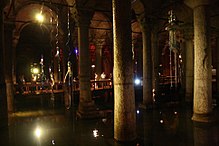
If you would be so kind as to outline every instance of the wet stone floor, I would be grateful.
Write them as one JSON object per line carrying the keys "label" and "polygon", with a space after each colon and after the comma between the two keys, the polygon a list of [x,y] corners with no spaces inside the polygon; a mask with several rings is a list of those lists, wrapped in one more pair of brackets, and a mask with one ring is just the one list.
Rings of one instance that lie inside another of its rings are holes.
{"label": "wet stone floor", "polygon": [[[9,127],[1,128],[0,137],[0,146],[219,146],[219,124],[218,120],[212,124],[195,123],[191,120],[192,114],[192,110],[191,106],[173,102],[174,103],[157,104],[154,109],[148,110],[138,109],[138,102],[136,106],[137,134],[137,139],[132,142],[123,143],[115,141],[113,138],[113,113],[103,118],[86,120],[78,119],[75,114],[77,107],[76,105],[68,110],[59,105],[60,106],[47,106],[46,108],[42,107],[36,108],[37,104],[31,107],[25,108],[20,107],[16,112],[9,116]],[[216,119],[219,115],[219,107],[215,107],[214,111]],[[97,104],[101,105],[108,103],[103,102]],[[110,105],[106,108],[110,109]]]}

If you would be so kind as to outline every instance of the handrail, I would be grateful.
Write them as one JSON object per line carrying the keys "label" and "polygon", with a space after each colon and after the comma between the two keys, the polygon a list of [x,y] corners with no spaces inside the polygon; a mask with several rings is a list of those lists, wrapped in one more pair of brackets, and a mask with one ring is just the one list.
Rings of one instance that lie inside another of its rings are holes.
{"label": "handrail", "polygon": [[[19,84],[21,85],[15,84],[16,94],[20,94],[19,93],[21,90],[23,94],[36,93],[46,92],[50,92],[50,90],[56,91],[59,90],[61,92],[63,92],[63,84],[65,83],[55,83],[54,87],[53,85],[53,90],[50,83],[32,82],[25,82],[27,83]],[[101,80],[95,81],[97,80],[91,80],[90,83],[91,91],[107,89],[111,89],[113,87],[112,84],[112,80],[108,79],[103,79],[105,80]],[[79,91],[79,81],[73,80],[71,86],[73,89],[73,91]]]}

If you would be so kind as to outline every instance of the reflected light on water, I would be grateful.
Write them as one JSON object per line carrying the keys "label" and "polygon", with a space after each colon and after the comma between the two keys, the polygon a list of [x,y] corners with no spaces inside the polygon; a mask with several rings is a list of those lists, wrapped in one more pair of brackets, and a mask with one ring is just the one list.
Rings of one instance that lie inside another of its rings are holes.
{"label": "reflected light on water", "polygon": [[40,138],[42,134],[42,131],[40,127],[38,127],[36,128],[34,133],[37,138]]}
{"label": "reflected light on water", "polygon": [[98,137],[99,136],[98,131],[96,128],[94,131],[93,129],[93,135],[94,137]]}
{"label": "reflected light on water", "polygon": [[51,141],[52,145],[55,145],[55,140],[53,140]]}

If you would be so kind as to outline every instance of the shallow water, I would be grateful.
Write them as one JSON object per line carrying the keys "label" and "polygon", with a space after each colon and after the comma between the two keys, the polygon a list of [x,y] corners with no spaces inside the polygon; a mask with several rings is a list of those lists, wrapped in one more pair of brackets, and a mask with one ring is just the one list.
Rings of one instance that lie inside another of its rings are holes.
{"label": "shallow water", "polygon": [[[138,102],[136,106],[137,134],[137,138],[135,141],[126,143],[118,142],[113,139],[113,113],[104,118],[85,120],[77,119],[75,112],[76,113],[77,106],[76,105],[68,111],[60,105],[47,106],[49,105],[48,103],[45,107],[37,105],[33,106],[30,105],[23,108],[20,106],[15,113],[11,114],[9,120],[9,126],[1,128],[0,139],[0,146],[79,146],[128,146],[126,145],[135,146],[219,146],[219,125],[218,121],[214,123],[207,124],[199,123],[195,123],[191,120],[192,114],[192,109],[190,105],[181,104],[178,102],[170,102],[163,104],[165,103],[156,104],[155,108],[150,110],[143,110],[138,107]],[[103,103],[105,108],[112,109],[112,105],[101,101],[96,103],[98,104],[100,110],[103,109]],[[218,115],[218,106],[214,110],[217,119]]]}

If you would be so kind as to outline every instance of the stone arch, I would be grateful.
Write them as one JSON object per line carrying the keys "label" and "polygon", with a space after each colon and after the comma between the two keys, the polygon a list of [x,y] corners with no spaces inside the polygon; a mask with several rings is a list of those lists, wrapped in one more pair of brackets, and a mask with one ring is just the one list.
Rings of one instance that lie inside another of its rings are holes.
{"label": "stone arch", "polygon": [[[49,49],[49,51],[45,51],[44,49],[41,49],[41,51],[47,54],[46,61],[47,67],[47,69],[52,58],[52,54],[51,52],[56,46],[55,41],[56,43],[56,33],[58,33],[59,34],[58,39],[61,40],[59,45],[63,47],[64,45],[63,46],[64,41],[62,41],[64,38],[63,34],[64,36],[62,25],[57,28],[56,27],[57,22],[60,23],[59,19],[61,18],[57,17],[58,9],[52,9],[46,5],[43,5],[43,6],[38,3],[26,3],[21,7],[18,5],[15,11],[15,13],[13,13],[14,16],[9,15],[10,18],[15,20],[8,20],[14,22],[15,26],[13,33],[13,49],[16,51],[15,55],[16,56],[21,54],[16,54],[17,53],[19,53],[19,50],[15,50],[22,46],[25,46],[26,49],[31,48],[31,45],[21,45],[23,43],[19,42],[24,40],[21,38],[26,33],[27,35],[27,30],[31,31],[32,28],[32,34],[36,34],[32,36],[29,34],[31,37],[27,37],[30,42],[28,44],[32,43],[35,44],[37,43],[33,39],[31,40],[30,38],[34,38],[36,38],[34,39],[42,42],[42,46]],[[43,23],[41,24],[37,23],[34,16],[37,13],[41,11],[45,18]],[[45,38],[45,33],[47,37],[44,41],[40,39]],[[35,37],[38,35],[42,35],[42,38],[40,37]],[[38,44],[38,47],[34,47],[36,48],[40,48]],[[38,58],[40,61],[39,55],[38,53]],[[40,29],[37,32],[36,29]],[[14,61],[17,58],[15,57]],[[15,64],[15,68],[17,68],[16,66]],[[17,69],[15,69],[16,73]],[[27,41],[24,42],[27,43]],[[28,60],[27,58],[26,61]]]}
{"label": "stone arch", "polygon": [[[19,75],[23,75],[25,76],[27,81],[30,81],[30,68],[31,64],[36,63],[40,64],[41,55],[43,55],[45,67],[48,68],[50,63],[51,57],[51,53],[52,47],[50,43],[50,33],[46,27],[40,26],[36,24],[30,23],[23,28],[20,33],[20,37],[16,48],[16,63],[17,77],[21,76]],[[45,70],[45,73],[48,74],[48,70]]]}
{"label": "stone arch", "polygon": [[[92,51],[93,53],[93,59],[91,55],[92,62],[92,63],[97,65],[95,70],[99,77],[102,72],[106,73],[107,77],[109,77],[112,72],[113,64],[112,55],[113,51],[112,46],[112,23],[108,16],[104,13],[96,11],[93,16],[91,20],[90,29],[90,44],[94,44],[95,46],[95,50],[99,49],[98,54],[97,51],[93,52],[94,51],[90,50],[92,55]],[[97,53],[99,57],[102,56],[98,60],[96,55],[97,55]],[[99,52],[101,49],[101,53]],[[102,63],[97,63],[100,62]]]}

